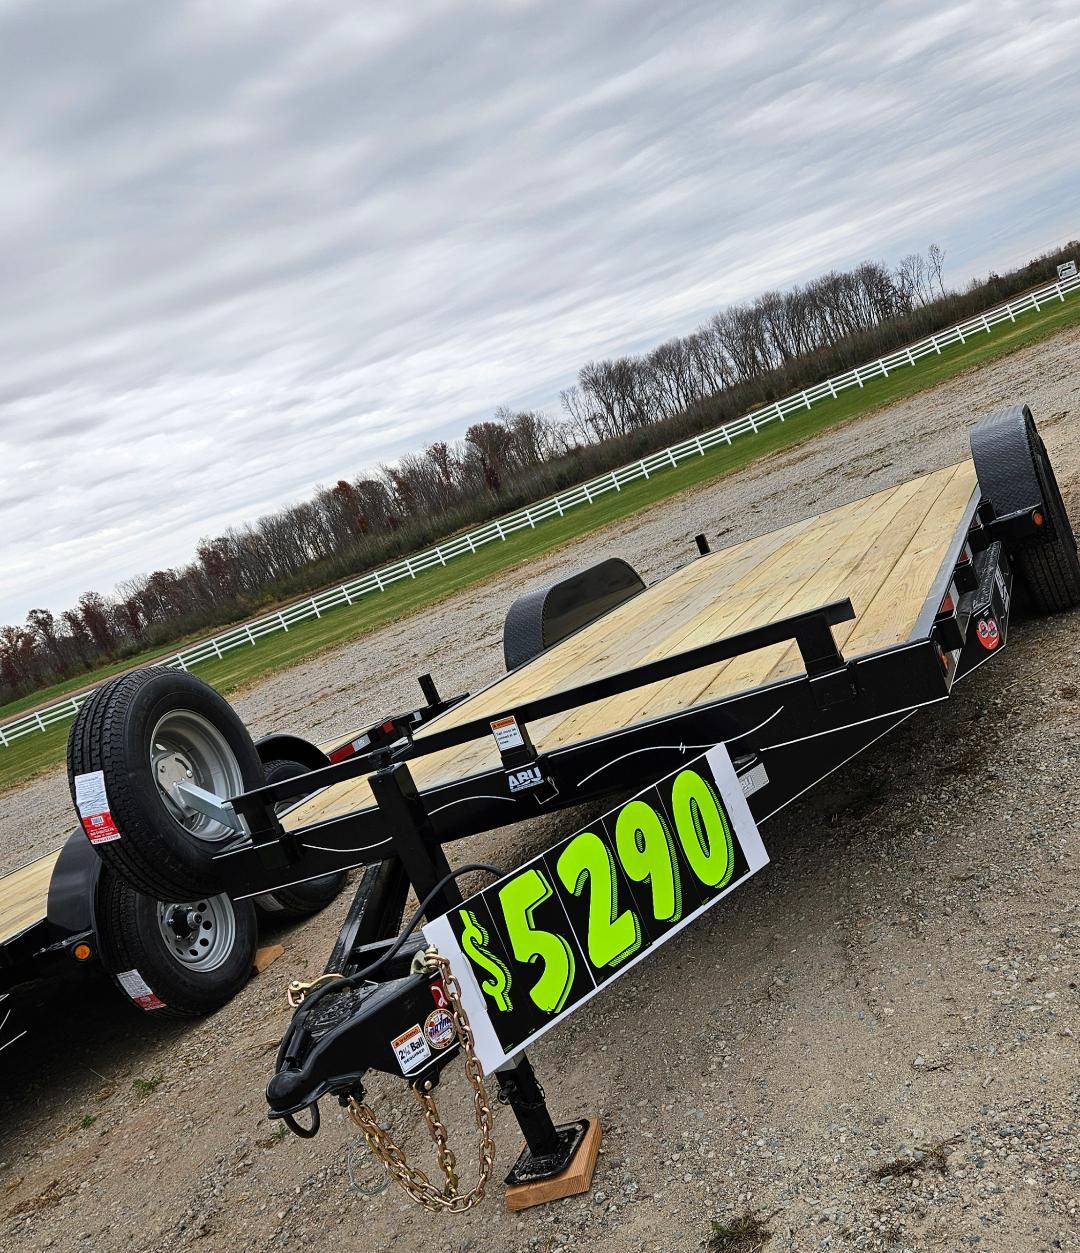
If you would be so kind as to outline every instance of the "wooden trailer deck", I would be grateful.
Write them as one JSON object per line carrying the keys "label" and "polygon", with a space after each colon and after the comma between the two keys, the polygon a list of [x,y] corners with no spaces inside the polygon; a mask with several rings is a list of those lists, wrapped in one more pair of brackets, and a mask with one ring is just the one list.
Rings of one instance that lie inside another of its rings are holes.
{"label": "wooden trailer deck", "polygon": [[28,864],[0,879],[0,943],[7,941],[46,916],[49,884],[59,853],[53,853]]}
{"label": "wooden trailer deck", "polygon": [[[693,561],[600,619],[432,721],[417,736],[497,714],[519,703],[796,614],[845,597],[851,599],[857,617],[832,629],[838,645],[848,659],[908,641],[978,483],[973,463],[966,461]],[[776,645],[529,724],[535,748],[544,752],[804,671],[795,643]],[[500,765],[500,758],[492,738],[487,737],[410,762],[417,786],[423,791]],[[298,806],[282,820],[291,829],[373,804],[366,778],[332,786]]]}

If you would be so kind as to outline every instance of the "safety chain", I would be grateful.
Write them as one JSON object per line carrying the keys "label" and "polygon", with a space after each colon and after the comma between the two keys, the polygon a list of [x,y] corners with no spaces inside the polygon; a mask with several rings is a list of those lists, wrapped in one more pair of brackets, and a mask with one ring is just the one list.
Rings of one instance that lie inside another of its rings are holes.
{"label": "safety chain", "polygon": [[483,1070],[475,1053],[473,1033],[460,999],[460,988],[447,959],[431,948],[416,956],[424,973],[440,972],[457,1034],[465,1056],[465,1073],[472,1089],[476,1124],[479,1130],[479,1169],[477,1181],[467,1193],[460,1193],[455,1154],[449,1147],[447,1130],[441,1119],[428,1081],[414,1091],[423,1113],[445,1183],[441,1191],[423,1171],[410,1165],[401,1149],[380,1125],[369,1106],[353,1097],[348,1100],[349,1114],[363,1133],[372,1153],[382,1161],[387,1172],[414,1201],[429,1210],[459,1213],[469,1210],[482,1200],[493,1169],[495,1154],[492,1113],[485,1088]]}

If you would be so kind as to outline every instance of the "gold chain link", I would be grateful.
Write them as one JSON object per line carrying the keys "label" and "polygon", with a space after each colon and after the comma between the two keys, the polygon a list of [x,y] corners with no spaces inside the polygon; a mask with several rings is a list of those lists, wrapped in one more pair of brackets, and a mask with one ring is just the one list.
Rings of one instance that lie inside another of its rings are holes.
{"label": "gold chain link", "polygon": [[458,1213],[468,1211],[482,1199],[494,1167],[495,1149],[492,1112],[487,1097],[482,1067],[475,1053],[473,1033],[460,1000],[460,988],[447,959],[430,948],[424,955],[424,967],[429,973],[437,970],[441,973],[455,1028],[465,1056],[465,1072],[473,1092],[474,1116],[479,1133],[479,1168],[477,1181],[467,1193],[460,1193],[455,1153],[449,1147],[447,1130],[440,1117],[429,1083],[414,1091],[423,1113],[445,1183],[441,1191],[423,1171],[409,1164],[403,1152],[379,1123],[368,1105],[350,1096],[348,1106],[350,1115],[363,1133],[372,1153],[382,1161],[387,1172],[413,1200],[429,1210]]}

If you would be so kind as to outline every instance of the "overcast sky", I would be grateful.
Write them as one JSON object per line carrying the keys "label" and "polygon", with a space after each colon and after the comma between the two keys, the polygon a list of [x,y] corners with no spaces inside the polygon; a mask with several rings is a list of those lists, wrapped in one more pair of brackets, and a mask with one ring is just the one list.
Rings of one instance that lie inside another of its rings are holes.
{"label": "overcast sky", "polygon": [[1080,9],[1074,1],[834,0],[610,0],[368,3],[363,0],[0,0],[0,623],[20,621],[31,606],[67,607],[82,591],[190,558],[197,540],[439,437],[455,436],[501,403],[558,408],[558,393],[588,358],[646,347],[695,325],[719,306],[870,256],[890,262],[935,240],[946,249],[946,280],[1009,265],[1080,232]]}

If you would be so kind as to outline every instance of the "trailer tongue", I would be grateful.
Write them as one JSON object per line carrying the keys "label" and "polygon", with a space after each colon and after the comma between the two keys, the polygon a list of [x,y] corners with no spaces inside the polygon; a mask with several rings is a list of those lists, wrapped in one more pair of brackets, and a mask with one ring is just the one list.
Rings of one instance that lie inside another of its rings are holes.
{"label": "trailer tongue", "polygon": [[[466,1209],[481,1198],[495,1160],[487,1075],[522,1127],[527,1146],[508,1175],[516,1207],[587,1189],[600,1135],[595,1121],[555,1124],[523,1049],[745,882],[769,860],[758,828],[815,784],[999,654],[1007,643],[1016,572],[1032,607],[1043,612],[1080,603],[1080,562],[1060,494],[1029,412],[1018,407],[987,418],[972,433],[973,460],[714,554],[708,553],[649,589],[621,571],[580,577],[519,601],[508,616],[510,674],[473,697],[445,702],[425,675],[425,705],[350,737],[351,753],[319,771],[229,795],[187,793],[187,803],[230,830],[198,872],[237,897],[282,889],[352,865],[367,868],[324,975],[290,990],[296,1009],[267,1092],[271,1112],[303,1136],[318,1131],[318,1102],[329,1094],[347,1107],[387,1169],[417,1201],[431,1208]],[[517,868],[470,865],[451,871],[442,847],[452,840],[591,800],[630,795],[596,820]],[[397,1076],[412,1087],[423,1110],[445,1181],[440,1188],[411,1165],[373,1116],[363,1086],[370,1070]],[[479,1178],[463,1191],[432,1094],[442,1069],[463,1052],[479,1136]],[[141,850],[122,839],[104,846],[115,864],[148,873]],[[465,900],[456,881],[467,872],[491,877]],[[410,886],[421,905],[403,931],[399,926]],[[145,830],[154,815],[135,812],[131,829]]]}

